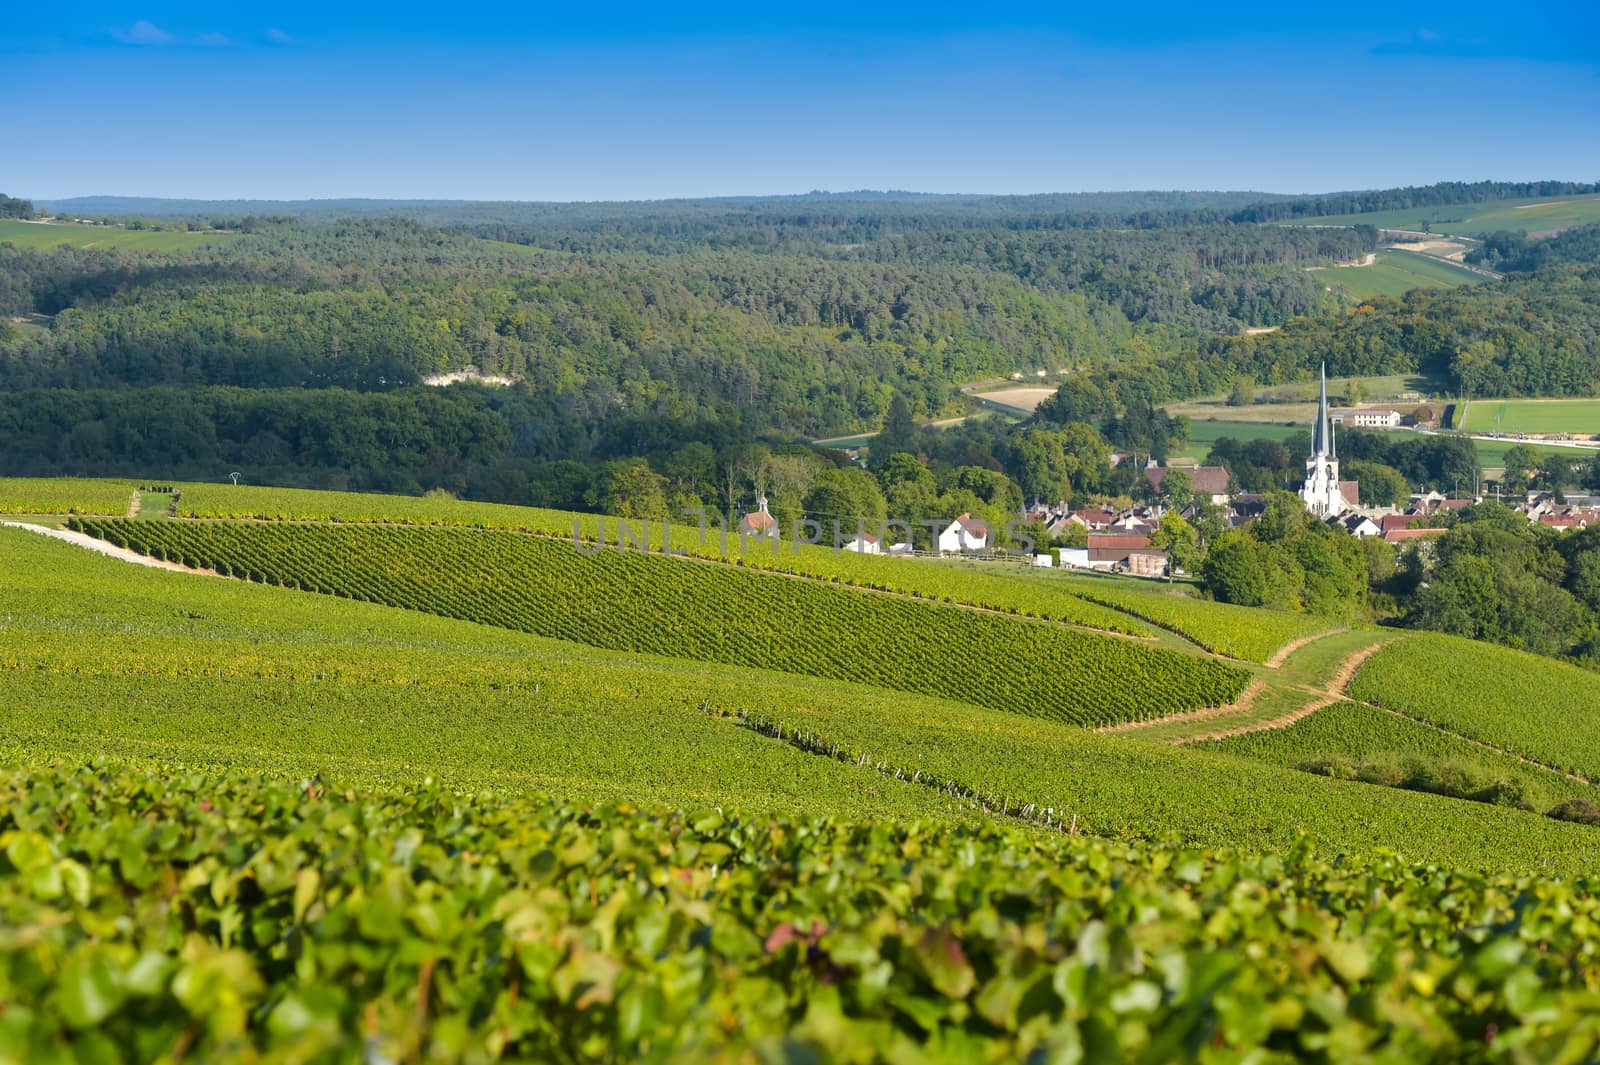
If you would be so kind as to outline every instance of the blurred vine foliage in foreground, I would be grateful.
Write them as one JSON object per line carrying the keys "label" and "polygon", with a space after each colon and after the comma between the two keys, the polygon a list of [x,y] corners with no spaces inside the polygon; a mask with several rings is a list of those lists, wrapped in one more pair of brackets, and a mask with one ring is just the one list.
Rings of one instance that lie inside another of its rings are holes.
{"label": "blurred vine foliage in foreground", "polygon": [[431,783],[393,793],[330,792],[321,782],[99,763],[13,763],[0,781],[0,1058],[9,1061],[221,1060],[781,1060],[1022,1061],[1233,1059],[1258,1051],[1326,1061],[1590,1060],[1600,1034],[1595,897],[1580,883],[1461,874],[1384,857],[1322,862],[1298,847],[1277,858],[1057,836],[1030,829],[750,819],[726,810],[587,809],[548,800],[456,795]]}

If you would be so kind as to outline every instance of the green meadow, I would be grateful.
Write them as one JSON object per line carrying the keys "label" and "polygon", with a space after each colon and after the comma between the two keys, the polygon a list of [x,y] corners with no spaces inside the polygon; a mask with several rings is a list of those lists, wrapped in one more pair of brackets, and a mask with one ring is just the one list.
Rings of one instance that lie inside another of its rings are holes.
{"label": "green meadow", "polygon": [[1600,399],[1521,399],[1505,400],[1485,399],[1468,402],[1460,427],[1470,432],[1535,433],[1568,433],[1584,436],[1593,436],[1600,432]]}
{"label": "green meadow", "polygon": [[1499,231],[1538,232],[1600,222],[1600,195],[1489,201],[1475,204],[1444,205],[1345,215],[1319,217],[1313,220],[1318,225],[1345,225],[1368,224],[1384,228],[1394,228],[1450,234],[1469,235]]}
{"label": "green meadow", "polygon": [[1439,259],[1393,248],[1377,252],[1375,262],[1366,266],[1346,266],[1319,268],[1315,271],[1316,277],[1331,287],[1342,288],[1355,298],[1362,299],[1378,296],[1397,296],[1416,288],[1445,288],[1484,281],[1483,276]]}
{"label": "green meadow", "polygon": [[61,223],[40,223],[17,220],[0,220],[0,243],[10,243],[20,247],[40,249],[70,244],[85,247],[102,247],[132,248],[154,251],[181,251],[209,242],[234,240],[238,234],[193,232],[178,230],[131,230],[116,226],[84,225]]}

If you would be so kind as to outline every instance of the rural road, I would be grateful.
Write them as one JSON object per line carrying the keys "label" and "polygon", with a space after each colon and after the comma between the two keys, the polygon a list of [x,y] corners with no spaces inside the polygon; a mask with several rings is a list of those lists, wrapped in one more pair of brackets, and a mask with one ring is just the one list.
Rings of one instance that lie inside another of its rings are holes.
{"label": "rural road", "polygon": [[85,548],[116,559],[148,567],[186,573],[205,573],[176,563],[154,559],[74,531],[11,521],[0,521],[0,525],[27,530]]}

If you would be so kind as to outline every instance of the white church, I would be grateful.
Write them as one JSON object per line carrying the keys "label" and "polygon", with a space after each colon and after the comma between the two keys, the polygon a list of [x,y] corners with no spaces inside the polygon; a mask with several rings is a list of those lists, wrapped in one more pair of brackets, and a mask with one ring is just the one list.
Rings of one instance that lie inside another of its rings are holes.
{"label": "white church", "polygon": [[1325,363],[1321,372],[1321,390],[1311,453],[1307,461],[1305,481],[1299,495],[1313,514],[1322,519],[1328,519],[1340,514],[1354,505],[1356,501],[1355,482],[1340,482],[1339,465],[1328,404]]}

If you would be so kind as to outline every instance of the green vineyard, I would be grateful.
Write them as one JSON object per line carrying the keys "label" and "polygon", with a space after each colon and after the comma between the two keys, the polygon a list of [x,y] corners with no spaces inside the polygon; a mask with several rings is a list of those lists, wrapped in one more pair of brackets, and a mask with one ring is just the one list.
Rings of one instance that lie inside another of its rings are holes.
{"label": "green vineyard", "polygon": [[[1303,836],[1325,855],[1382,850],[1459,867],[1579,875],[1592,871],[1592,829],[1513,810],[1337,781],[1246,759],[1105,736],[1055,721],[816,677],[606,650],[417,612],[247,582],[180,575],[128,565],[29,533],[0,528],[0,680],[9,700],[0,720],[0,748],[89,757],[105,752],[336,780],[347,786],[397,787],[431,774],[466,789],[559,794],[571,800],[739,806],[750,811],[882,820],[930,816],[965,824],[989,815],[956,792],[985,796],[995,810],[1054,809],[1093,834],[1280,850]],[[842,757],[803,753],[790,742],[797,732],[817,737]],[[737,724],[742,714],[774,720],[786,730],[780,739]]]}
{"label": "green vineyard", "polygon": [[[1152,630],[1118,609],[1110,609],[1051,584],[922,559],[900,559],[838,551],[823,545],[795,545],[785,536],[778,544],[759,538],[742,541],[735,531],[722,535],[720,518],[710,514],[703,534],[697,522],[684,520],[670,526],[671,549],[697,557],[735,562],[752,568],[797,574],[837,583],[998,610],[1132,635],[1149,636]],[[456,526],[518,531],[593,542],[602,532],[612,545],[619,541],[617,518],[527,507],[426,498],[214,485],[184,485],[179,515],[192,518]],[[648,526],[651,550],[661,550],[663,523],[653,522]],[[642,523],[629,522],[630,529],[638,532]]]}
{"label": "green vineyard", "polygon": [[1112,580],[1065,577],[1057,579],[1067,592],[1144,619],[1181,634],[1216,654],[1252,662],[1264,662],[1289,643],[1333,628],[1328,620],[1289,612],[1249,608],[1201,600],[1189,596],[1130,587]]}
{"label": "green vineyard", "polygon": [[860,592],[731,567],[606,549],[587,557],[571,542],[492,531],[445,528],[201,522],[143,522],[89,519],[76,523],[83,531],[145,554],[242,578],[434,613],[602,647],[806,674],[949,698],[997,709],[1088,725],[1147,718],[1235,700],[1249,679],[1248,673],[1221,663],[1050,624]]}
{"label": "green vineyard", "polygon": [[1512,649],[1436,634],[1415,634],[1387,646],[1364,664],[1350,689],[1353,697],[1432,723],[1473,740],[1600,782],[1600,690],[1592,671]]}
{"label": "green vineyard", "polygon": [[673,811],[452,793],[429,784],[388,793],[331,792],[325,784],[159,765],[136,769],[100,763],[14,766],[0,776],[0,949],[0,1049],[30,1063],[153,1058],[176,1044],[193,1060],[578,1061],[788,1060],[993,1062],[1296,1058],[1317,1061],[1586,1060],[1600,1041],[1600,975],[1589,959],[1600,903],[1580,886],[1544,879],[1460,875],[1379,858],[1321,862],[1296,846],[1272,858],[1019,833],[1000,828],[746,818],[727,809]]}
{"label": "green vineyard", "polygon": [[1358,703],[1344,702],[1323,709],[1285,728],[1258,731],[1226,739],[1195,744],[1197,748],[1211,749],[1334,776],[1468,797],[1545,812],[1573,799],[1600,802],[1599,789],[1399,715]]}
{"label": "green vineyard", "polygon": [[127,513],[137,482],[87,479],[0,478],[0,515],[47,514],[86,514],[119,516]]}

